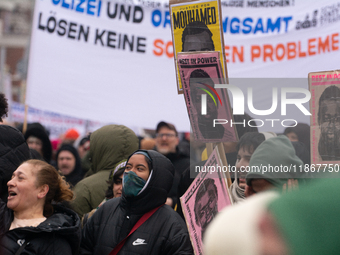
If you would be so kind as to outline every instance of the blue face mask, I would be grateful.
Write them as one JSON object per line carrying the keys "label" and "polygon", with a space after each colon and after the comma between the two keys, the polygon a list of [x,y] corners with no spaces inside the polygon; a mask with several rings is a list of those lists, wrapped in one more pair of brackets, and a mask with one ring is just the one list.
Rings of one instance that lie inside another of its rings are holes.
{"label": "blue face mask", "polygon": [[126,196],[129,197],[133,197],[138,195],[138,194],[142,189],[146,183],[146,181],[140,177],[134,172],[132,171],[128,171],[130,172],[124,172],[123,177],[123,190]]}

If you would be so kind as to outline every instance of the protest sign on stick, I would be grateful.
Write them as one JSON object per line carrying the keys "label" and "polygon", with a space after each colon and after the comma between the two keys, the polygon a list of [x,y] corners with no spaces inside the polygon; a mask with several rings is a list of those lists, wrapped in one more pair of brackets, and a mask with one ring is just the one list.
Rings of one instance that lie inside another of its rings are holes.
{"label": "protest sign on stick", "polygon": [[[313,72],[309,73],[308,77],[309,83],[309,87],[311,94],[310,106],[311,114],[311,164],[321,164],[328,163],[332,164],[336,163],[340,163],[340,70],[334,70],[336,71]],[[337,164],[337,171],[339,171],[339,164]]]}
{"label": "protest sign on stick", "polygon": [[180,199],[192,244],[196,255],[203,254],[203,248],[202,241],[203,235],[207,227],[217,214],[221,210],[226,206],[231,205],[231,201],[227,187],[224,173],[228,170],[228,166],[222,164],[217,146],[208,159],[205,165],[198,168],[199,173],[188,189]]}
{"label": "protest sign on stick", "polygon": [[221,6],[220,1],[214,0],[187,1],[177,0],[170,0],[170,13],[172,34],[177,80],[177,85],[178,93],[183,93],[183,87],[179,72],[178,63],[178,53],[181,52],[206,51],[215,51],[219,52],[219,59],[224,61],[221,62],[222,70],[222,77],[226,79],[227,77],[227,72],[224,54],[224,47],[223,32],[221,24]]}
{"label": "protest sign on stick", "polygon": [[[178,62],[181,80],[182,80],[184,95],[193,132],[194,140],[198,140],[205,143],[216,142],[226,142],[237,141],[237,134],[235,125],[231,125],[233,118],[227,91],[226,89],[215,89],[213,85],[224,83],[223,72],[220,63],[219,52],[210,52],[178,53]],[[221,119],[226,120],[221,124]]]}

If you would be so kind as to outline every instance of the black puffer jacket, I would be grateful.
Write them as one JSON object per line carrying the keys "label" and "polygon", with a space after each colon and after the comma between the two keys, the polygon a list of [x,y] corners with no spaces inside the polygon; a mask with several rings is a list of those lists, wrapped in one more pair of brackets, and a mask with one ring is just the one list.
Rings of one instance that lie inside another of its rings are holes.
{"label": "black puffer jacket", "polygon": [[23,162],[31,158],[30,152],[27,144],[21,132],[13,127],[4,125],[0,125],[0,197],[3,201],[7,201],[8,191],[7,182],[10,180],[13,173],[19,166]]}
{"label": "black puffer jacket", "polygon": [[21,254],[30,255],[67,255],[78,254],[81,235],[79,216],[74,212],[64,207],[55,205],[54,208],[54,214],[36,227],[30,227],[18,228],[8,231],[13,220],[13,211],[7,208],[6,204],[2,201],[0,201],[0,255],[14,255],[22,245],[28,242]]}
{"label": "black puffer jacket", "polygon": [[181,176],[186,169],[190,166],[190,155],[188,155],[178,147],[177,147],[175,153],[170,153],[166,155],[165,155],[172,163],[174,165],[175,171],[174,179],[173,184],[169,192],[168,197],[171,197],[173,201],[173,206],[174,208],[177,203],[177,206],[179,202],[177,193],[178,189],[178,186],[180,182]]}
{"label": "black puffer jacket", "polygon": [[152,175],[147,187],[141,194],[136,197],[126,197],[123,191],[122,198],[114,198],[103,204],[89,220],[83,230],[83,237],[81,247],[81,254],[98,254],[105,255],[109,254],[116,245],[128,235],[130,231],[139,219],[147,212],[161,205],[163,205],[142,225],[131,235],[127,239],[119,254],[140,254],[151,255],[156,254],[160,255],[187,254],[193,254],[189,236],[184,222],[171,207],[164,205],[168,192],[171,188],[174,174],[174,168],[170,161],[164,156],[154,151],[148,151],[148,153],[152,160],[153,168]]}

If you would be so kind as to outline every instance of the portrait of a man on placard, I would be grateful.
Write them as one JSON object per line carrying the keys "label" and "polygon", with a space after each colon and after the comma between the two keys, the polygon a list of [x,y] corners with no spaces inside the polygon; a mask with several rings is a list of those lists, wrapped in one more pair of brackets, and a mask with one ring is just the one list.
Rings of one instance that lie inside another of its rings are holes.
{"label": "portrait of a man on placard", "polygon": [[213,34],[212,33],[206,25],[206,24],[200,21],[194,21],[196,22],[189,23],[185,28],[182,35],[182,52],[201,51],[214,51],[215,49],[214,43],[212,39]]}
{"label": "portrait of a man on placard", "polygon": [[211,154],[203,167],[187,190],[180,199],[184,216],[188,227],[188,231],[191,239],[195,254],[203,254],[203,241],[204,235],[209,225],[222,209],[232,204],[226,182],[226,178],[223,171],[216,171],[212,173],[204,170],[208,167],[222,167],[221,161],[217,147],[216,147]]}
{"label": "portrait of a man on placard", "polygon": [[[207,101],[206,106],[206,114],[201,114],[201,110],[202,94],[207,94],[206,90],[201,88],[205,85],[212,87],[214,87],[214,81],[210,77],[207,72],[202,69],[196,69],[191,73],[190,78],[189,84],[190,90],[190,97],[192,106],[195,110],[197,118],[193,121],[197,121],[196,125],[198,126],[199,131],[204,139],[221,139],[225,136],[230,137],[232,140],[233,135],[222,125],[213,125],[215,119],[220,119],[218,111],[221,105],[214,102],[213,97],[207,95],[206,97]],[[229,115],[229,120],[231,117]]]}
{"label": "portrait of a man on placard", "polygon": [[318,151],[320,156],[323,161],[340,161],[340,88],[336,86],[330,86],[325,89],[321,95],[319,100],[318,121],[319,127],[321,132],[319,141],[318,146]]}
{"label": "portrait of a man on placard", "polygon": [[206,231],[207,227],[217,214],[218,212],[217,201],[218,203],[218,195],[217,188],[213,179],[205,179],[199,188],[196,195],[195,200],[194,210],[195,214],[195,221],[197,225],[201,228],[201,236],[203,239],[204,232]]}

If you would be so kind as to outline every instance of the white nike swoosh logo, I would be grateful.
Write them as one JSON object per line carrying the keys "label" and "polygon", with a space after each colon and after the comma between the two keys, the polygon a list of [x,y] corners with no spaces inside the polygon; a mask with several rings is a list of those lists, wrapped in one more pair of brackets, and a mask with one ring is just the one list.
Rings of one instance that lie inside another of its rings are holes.
{"label": "white nike swoosh logo", "polygon": [[141,242],[136,240],[137,241],[135,241],[132,243],[134,246],[139,245],[145,245],[148,243],[144,243],[144,241]]}
{"label": "white nike swoosh logo", "polygon": [[17,244],[21,246],[25,243],[25,239],[18,239],[17,242]]}

